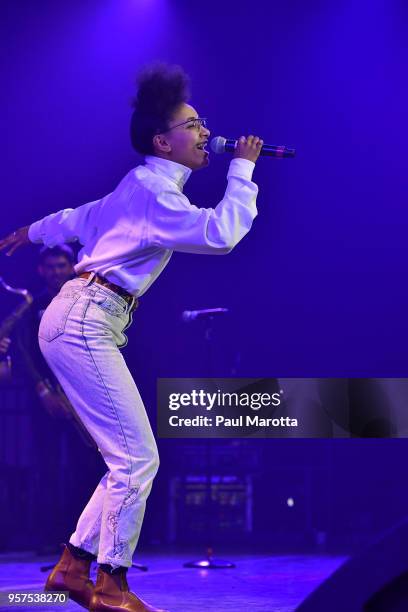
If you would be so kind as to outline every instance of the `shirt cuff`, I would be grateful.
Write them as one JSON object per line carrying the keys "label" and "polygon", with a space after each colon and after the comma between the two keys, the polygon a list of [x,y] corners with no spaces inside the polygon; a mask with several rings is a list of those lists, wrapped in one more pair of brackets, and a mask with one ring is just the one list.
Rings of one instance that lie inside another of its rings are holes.
{"label": "shirt cuff", "polygon": [[41,221],[37,221],[30,225],[28,231],[28,237],[31,242],[36,243],[42,243],[43,241],[41,237],[40,226]]}
{"label": "shirt cuff", "polygon": [[227,178],[231,176],[241,178],[246,180],[251,181],[253,172],[255,167],[255,163],[249,160],[242,158],[234,158],[230,163]]}

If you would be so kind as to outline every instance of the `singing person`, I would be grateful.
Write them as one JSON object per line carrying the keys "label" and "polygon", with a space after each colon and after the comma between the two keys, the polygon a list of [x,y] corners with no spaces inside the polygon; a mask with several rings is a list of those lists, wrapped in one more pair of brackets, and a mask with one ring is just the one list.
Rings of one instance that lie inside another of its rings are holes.
{"label": "singing person", "polygon": [[[250,180],[263,143],[257,136],[240,137],[229,167],[225,195],[215,208],[197,208],[182,192],[191,172],[208,166],[209,156],[206,146],[210,134],[205,121],[189,103],[189,79],[180,67],[157,64],[140,73],[131,122],[131,140],[136,151],[145,156],[145,163],[129,171],[114,190],[103,198],[72,209],[61,210],[16,231],[0,241],[0,249],[8,249],[7,256],[28,242],[42,243],[49,247],[77,240],[83,246],[75,266],[76,278],[65,283],[44,313],[39,330],[40,349],[81,420],[97,444],[108,468],[83,511],[60,560],[48,578],[45,588],[69,592],[71,598],[91,610],[151,611],[156,610],[129,591],[126,576],[139,537],[146,503],[159,463],[156,444],[141,397],[119,349],[128,343],[124,331],[130,324],[138,301],[167,265],[173,252],[220,255],[229,253],[248,232],[257,213],[256,200],[258,187]],[[99,565],[96,586],[89,580],[90,562],[96,558]]]}

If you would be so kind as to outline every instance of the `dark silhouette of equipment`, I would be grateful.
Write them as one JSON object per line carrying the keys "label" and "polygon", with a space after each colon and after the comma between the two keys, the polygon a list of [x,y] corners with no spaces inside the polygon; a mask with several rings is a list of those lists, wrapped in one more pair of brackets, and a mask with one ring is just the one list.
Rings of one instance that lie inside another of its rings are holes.
{"label": "dark silhouette of equipment", "polygon": [[406,612],[408,608],[408,518],[387,532],[362,552],[350,558],[296,608],[296,612],[354,612]]}

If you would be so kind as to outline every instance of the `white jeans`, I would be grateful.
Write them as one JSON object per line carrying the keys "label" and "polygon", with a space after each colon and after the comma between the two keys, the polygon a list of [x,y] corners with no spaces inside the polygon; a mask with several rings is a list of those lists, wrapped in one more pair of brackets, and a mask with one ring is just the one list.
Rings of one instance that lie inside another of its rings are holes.
{"label": "white jeans", "polygon": [[143,403],[135,383],[118,348],[126,345],[127,339],[123,332],[131,324],[133,303],[129,304],[112,290],[95,283],[92,275],[87,279],[74,279],[67,282],[45,311],[39,329],[39,341],[41,350],[50,367],[55,374],[79,417],[97,445],[109,469],[101,480],[81,515],[69,541],[74,545],[95,554],[99,563],[130,567],[140,532],[147,498],[159,465],[157,447]]}

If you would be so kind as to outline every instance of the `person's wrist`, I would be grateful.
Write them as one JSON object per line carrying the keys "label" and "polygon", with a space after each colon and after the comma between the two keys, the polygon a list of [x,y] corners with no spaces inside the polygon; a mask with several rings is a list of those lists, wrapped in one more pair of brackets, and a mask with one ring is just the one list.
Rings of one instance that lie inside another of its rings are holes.
{"label": "person's wrist", "polygon": [[255,162],[241,157],[236,157],[231,160],[227,176],[228,180],[231,177],[241,178],[245,180],[251,181],[252,179],[253,172],[255,168]]}

